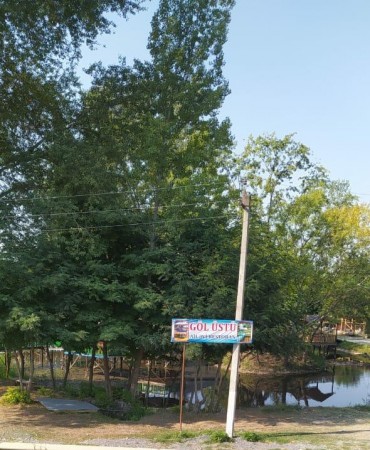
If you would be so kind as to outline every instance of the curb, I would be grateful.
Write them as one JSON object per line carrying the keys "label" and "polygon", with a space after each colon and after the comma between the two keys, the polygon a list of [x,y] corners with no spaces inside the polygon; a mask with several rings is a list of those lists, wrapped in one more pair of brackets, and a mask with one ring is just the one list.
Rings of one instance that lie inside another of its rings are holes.
{"label": "curb", "polygon": [[36,443],[30,443],[8,442],[0,442],[0,450],[118,450],[122,449],[127,450],[167,450],[165,449],[154,449],[147,447],[134,447],[115,447],[103,446],[81,445],[66,445],[58,444]]}

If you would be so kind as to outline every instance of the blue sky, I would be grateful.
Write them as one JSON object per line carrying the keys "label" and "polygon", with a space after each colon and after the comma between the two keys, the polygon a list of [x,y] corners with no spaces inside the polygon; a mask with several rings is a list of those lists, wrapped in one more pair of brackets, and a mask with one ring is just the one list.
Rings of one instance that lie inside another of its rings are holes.
{"label": "blue sky", "polygon": [[[370,0],[237,0],[233,12],[229,30],[229,38],[224,50],[226,63],[224,73],[230,84],[231,92],[221,111],[221,117],[228,116],[232,123],[232,131],[237,142],[236,151],[241,151],[248,136],[275,132],[278,138],[290,133],[296,133],[295,139],[310,147],[315,161],[325,166],[329,171],[332,179],[344,179],[350,182],[351,190],[365,202],[370,201],[370,90]],[[147,3],[148,10],[126,20],[116,20],[117,26],[114,34],[99,38],[100,48],[91,52],[84,48],[82,65],[86,66],[99,59],[106,65],[116,63],[119,56],[126,57],[129,64],[133,58],[148,59],[146,47],[151,17],[159,0],[153,0]],[[83,81],[88,85],[88,76],[83,76]]]}

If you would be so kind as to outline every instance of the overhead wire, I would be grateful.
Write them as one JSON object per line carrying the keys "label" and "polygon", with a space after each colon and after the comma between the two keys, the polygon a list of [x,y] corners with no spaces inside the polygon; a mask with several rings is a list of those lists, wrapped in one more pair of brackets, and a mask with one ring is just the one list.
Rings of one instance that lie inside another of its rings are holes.
{"label": "overhead wire", "polygon": [[202,221],[213,220],[226,217],[230,217],[230,214],[223,214],[218,216],[198,217],[194,217],[186,219],[175,219],[159,220],[147,222],[141,222],[121,224],[109,225],[102,225],[82,227],[55,228],[51,228],[42,230],[39,231],[43,233],[50,232],[58,232],[73,231],[90,230],[101,229],[122,227],[131,226],[153,226],[170,223],[182,223],[196,221]]}
{"label": "overhead wire", "polygon": [[[230,214],[224,214],[211,216],[195,217],[184,219],[171,219],[161,220],[146,222],[140,222],[121,224],[107,225],[83,226],[79,226],[60,228],[53,228],[41,229],[35,230],[34,236],[37,236],[41,234],[69,232],[90,230],[91,231],[114,228],[120,228],[136,226],[154,226],[166,224],[178,224],[187,222],[202,221],[208,221],[215,220],[223,218],[228,218],[233,221],[239,217],[234,213],[233,214],[229,213]],[[1,232],[0,236],[11,238],[15,238],[14,234],[7,232]]]}
{"label": "overhead wire", "polygon": [[[227,214],[201,217],[195,217],[179,219],[173,219],[159,220],[147,222],[134,222],[122,224],[81,226],[74,226],[68,227],[39,229],[35,230],[35,234],[44,233],[61,232],[104,229],[133,226],[154,226],[169,223],[179,223],[197,221],[205,221],[214,220],[225,217],[230,217],[231,212]],[[33,214],[26,214],[22,218],[45,217],[51,217],[74,216],[93,214],[106,214],[114,212],[125,212],[143,210],[149,210],[154,207],[147,205],[140,205],[134,207],[126,208],[84,211],[78,211],[56,212]],[[81,197],[99,196],[118,195],[132,193],[132,190],[116,191],[94,193],[41,197],[22,197],[15,199],[11,201],[32,200],[44,200],[63,199]],[[198,188],[210,186],[224,186],[225,182],[213,183],[197,183],[185,185],[143,190],[140,194],[152,193],[159,191],[178,189]],[[199,205],[200,201],[196,203],[184,203],[172,205],[161,205],[160,209],[193,207]],[[217,201],[209,201],[202,204],[203,207],[209,207],[223,202],[221,200]],[[17,218],[17,214],[3,216],[3,219]],[[2,232],[0,236],[7,236],[15,237],[13,233]],[[0,202],[5,202],[6,200],[0,198]]]}
{"label": "overhead wire", "polygon": [[[14,202],[23,201],[46,200],[63,199],[87,197],[95,197],[113,195],[121,195],[126,194],[133,193],[133,189],[122,191],[112,191],[92,193],[81,194],[65,195],[49,196],[29,197],[17,197],[9,199],[0,198],[0,202],[3,203],[11,201]],[[214,183],[202,183],[170,186],[159,188],[153,188],[151,189],[147,188],[142,191],[139,190],[141,194],[150,193],[167,190],[170,191],[177,189],[183,189],[200,187],[213,186],[220,186],[225,185],[225,182]]]}
{"label": "overhead wire", "polygon": [[[125,212],[145,210],[149,211],[154,208],[154,206],[146,205],[137,206],[128,208],[106,209],[101,210],[81,211],[75,211],[63,212],[30,214],[26,214],[26,218],[39,217],[54,217],[65,216],[80,215],[99,214],[117,212]],[[161,209],[178,208],[182,208],[199,205],[199,202],[195,203],[188,203],[169,205],[161,205],[157,208]],[[207,203],[203,203],[202,207],[207,207],[217,204],[224,203],[220,200],[218,201],[214,201]],[[20,215],[14,214],[2,216],[2,219],[10,219],[20,217]]]}

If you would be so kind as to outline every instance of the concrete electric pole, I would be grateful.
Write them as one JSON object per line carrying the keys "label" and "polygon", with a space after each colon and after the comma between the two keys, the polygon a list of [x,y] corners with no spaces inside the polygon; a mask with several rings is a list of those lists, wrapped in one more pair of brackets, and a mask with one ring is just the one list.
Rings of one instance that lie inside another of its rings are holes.
{"label": "concrete electric pole", "polygon": [[[244,296],[245,281],[247,257],[248,233],[249,221],[250,199],[249,194],[243,188],[241,203],[243,209],[242,232],[238,287],[235,320],[243,320]],[[240,357],[240,344],[233,344],[231,369],[230,374],[230,381],[228,401],[226,425],[226,432],[229,437],[233,438],[237,394],[238,376]]]}

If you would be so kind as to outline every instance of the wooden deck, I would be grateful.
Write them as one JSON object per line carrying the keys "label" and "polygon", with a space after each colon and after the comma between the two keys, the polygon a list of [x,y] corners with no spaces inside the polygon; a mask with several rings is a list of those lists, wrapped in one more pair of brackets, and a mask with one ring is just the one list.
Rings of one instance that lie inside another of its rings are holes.
{"label": "wooden deck", "polygon": [[328,333],[322,332],[317,332],[313,337],[311,341],[314,351],[317,349],[320,354],[322,352],[327,355],[332,354],[336,357],[337,343],[337,334]]}

